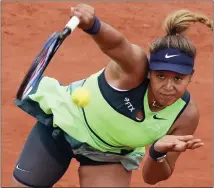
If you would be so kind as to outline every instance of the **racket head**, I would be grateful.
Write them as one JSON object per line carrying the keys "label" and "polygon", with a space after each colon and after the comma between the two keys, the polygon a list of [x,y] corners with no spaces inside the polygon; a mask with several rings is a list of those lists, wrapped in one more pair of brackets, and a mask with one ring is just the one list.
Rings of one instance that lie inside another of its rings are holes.
{"label": "racket head", "polygon": [[16,96],[17,99],[22,100],[28,96],[28,95],[36,85],[39,81],[42,75],[52,58],[55,53],[67,36],[71,34],[78,25],[79,24],[79,20],[77,17],[73,17],[68,23],[62,32],[54,32],[48,39],[44,44],[41,51],[40,52],[36,57],[28,71],[23,80],[19,88],[18,89]]}
{"label": "racket head", "polygon": [[44,44],[40,52],[36,57],[28,70],[19,88],[18,89],[16,96],[17,99],[22,100],[27,97],[27,96],[32,90],[38,82],[49,63],[54,54],[59,47],[61,43],[63,38],[61,37],[60,33],[56,32],[54,32],[48,39]]}

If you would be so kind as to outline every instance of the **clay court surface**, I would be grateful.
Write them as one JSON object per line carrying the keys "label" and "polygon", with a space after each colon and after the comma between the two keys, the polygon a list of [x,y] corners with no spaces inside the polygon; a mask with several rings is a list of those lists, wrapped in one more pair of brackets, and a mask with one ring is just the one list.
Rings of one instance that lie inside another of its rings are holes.
{"label": "clay court surface", "polygon": [[[15,106],[13,102],[17,89],[33,59],[39,50],[43,43],[52,32],[61,30],[67,22],[69,18],[69,8],[78,4],[77,2],[7,2],[2,2],[2,186],[9,186],[13,169],[28,134],[36,120],[26,114]],[[212,185],[212,161],[211,157],[212,147],[212,32],[205,26],[196,24],[188,33],[189,36],[197,46],[198,50],[198,55],[196,61],[196,72],[189,89],[192,93],[192,97],[198,103],[201,114],[200,124],[195,135],[203,140],[205,144],[204,147],[195,151],[188,151],[179,158],[174,174],[168,181],[155,185],[158,186],[167,187],[180,186],[203,187]],[[174,10],[181,8],[188,8],[191,10],[206,13],[211,19],[212,15],[212,1],[208,2],[193,1],[179,2],[164,1],[158,2],[151,2],[88,2],[96,8],[96,14],[104,21],[110,24],[119,30],[131,41],[143,47],[148,53],[148,44],[157,37],[164,34],[161,28],[161,22],[166,14]],[[81,79],[102,68],[108,62],[109,58],[101,53],[101,52],[89,36],[78,29],[75,33],[66,40],[52,61],[45,74],[55,78],[64,84],[68,84],[73,81]],[[68,171],[56,186],[70,187],[79,185],[77,170],[79,164],[73,160]],[[147,187],[141,176],[141,170],[134,171],[131,185],[136,186]]]}

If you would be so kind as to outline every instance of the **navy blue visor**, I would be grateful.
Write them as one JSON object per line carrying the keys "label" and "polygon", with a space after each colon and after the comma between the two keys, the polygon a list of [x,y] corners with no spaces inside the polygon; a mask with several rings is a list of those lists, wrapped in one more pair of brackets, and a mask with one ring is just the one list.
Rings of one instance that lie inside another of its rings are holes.
{"label": "navy blue visor", "polygon": [[151,70],[158,71],[171,71],[186,75],[190,74],[193,72],[194,68],[194,58],[187,55],[179,51],[178,49],[168,48],[169,49],[164,49],[157,52],[151,54],[149,66]]}

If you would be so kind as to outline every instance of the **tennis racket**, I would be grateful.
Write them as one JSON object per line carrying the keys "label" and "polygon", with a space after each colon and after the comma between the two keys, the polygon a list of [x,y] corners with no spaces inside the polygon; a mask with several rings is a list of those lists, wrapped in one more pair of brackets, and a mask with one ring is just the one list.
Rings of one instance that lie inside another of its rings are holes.
{"label": "tennis racket", "polygon": [[55,32],[51,35],[49,37],[45,43],[44,44],[41,50],[34,60],[18,89],[16,96],[17,99],[21,100],[25,99],[32,90],[36,84],[37,84],[48,65],[54,55],[60,46],[66,38],[68,36],[72,33],[79,24],[80,21],[78,17],[74,16],[73,16],[65,26],[62,32]]}

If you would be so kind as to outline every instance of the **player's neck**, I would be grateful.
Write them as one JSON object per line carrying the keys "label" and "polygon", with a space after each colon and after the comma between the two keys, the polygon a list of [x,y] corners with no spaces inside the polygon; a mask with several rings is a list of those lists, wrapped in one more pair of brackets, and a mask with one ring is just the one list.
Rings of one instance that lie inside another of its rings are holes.
{"label": "player's neck", "polygon": [[149,84],[148,89],[148,102],[150,110],[154,112],[157,112],[164,109],[166,106],[162,105],[156,100],[151,88]]}

